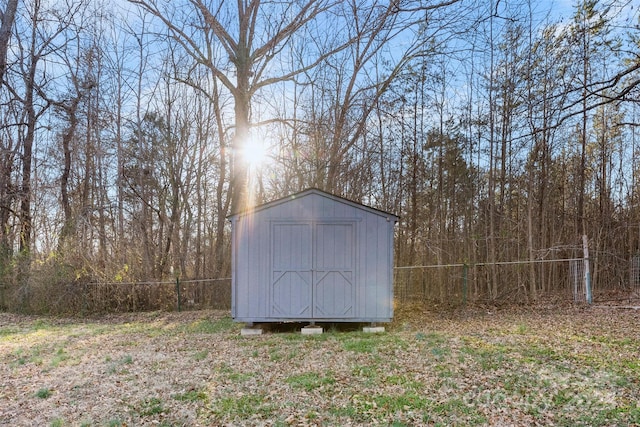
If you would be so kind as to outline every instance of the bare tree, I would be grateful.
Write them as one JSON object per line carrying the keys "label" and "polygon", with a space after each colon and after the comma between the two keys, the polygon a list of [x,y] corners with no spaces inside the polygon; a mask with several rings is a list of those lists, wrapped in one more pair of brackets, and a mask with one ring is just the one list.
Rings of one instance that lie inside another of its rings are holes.
{"label": "bare tree", "polygon": [[[191,9],[180,14],[175,10],[162,9],[156,1],[130,0],[161,20],[168,29],[172,37],[176,39],[197,63],[204,64],[234,97],[235,131],[231,147],[233,154],[231,188],[232,210],[237,211],[246,207],[247,185],[247,166],[241,156],[247,141],[251,124],[251,102],[255,94],[264,87],[291,79],[305,70],[314,67],[326,57],[345,46],[334,47],[329,51],[321,51],[298,69],[290,70],[281,70],[272,65],[283,52],[286,44],[291,38],[303,31],[308,24],[339,2],[332,0],[293,2],[284,3],[255,0],[237,2],[234,9],[228,3],[208,2],[201,0],[190,0]],[[222,50],[222,54],[206,49],[212,45],[200,43],[204,40],[215,40]],[[192,19],[195,12],[197,23]]]}
{"label": "bare tree", "polygon": [[[32,239],[32,193],[31,189],[32,175],[33,147],[38,121],[50,106],[49,102],[39,95],[46,89],[42,86],[48,80],[38,77],[39,64],[49,53],[57,48],[57,37],[62,34],[69,27],[68,19],[73,16],[75,7],[57,14],[44,10],[40,0],[34,0],[27,11],[31,26],[25,37],[18,37],[17,42],[21,53],[19,69],[22,78],[23,92],[21,96],[17,94],[24,109],[24,131],[22,139],[22,172],[20,188],[20,205],[19,216],[21,225],[19,251],[26,254],[30,251]],[[42,31],[41,27],[47,18],[57,20],[59,24],[48,31]]]}
{"label": "bare tree", "polygon": [[[74,151],[79,153],[77,129],[81,120],[80,115],[85,116],[88,109],[86,104],[90,92],[97,84],[92,78],[94,47],[87,50],[78,49],[70,56],[66,54],[61,55],[64,64],[68,67],[70,84],[69,92],[63,95],[63,99],[50,99],[49,101],[61,115],[62,121],[67,124],[60,137],[63,157],[62,173],[60,177],[60,184],[61,206],[64,217],[58,243],[58,250],[63,252],[65,243],[75,233],[76,217],[73,211],[69,193],[72,168],[72,155]],[[88,126],[83,129],[85,137],[90,135],[90,129]],[[75,208],[77,212],[83,210]]]}
{"label": "bare tree", "polygon": [[0,86],[2,85],[7,64],[7,52],[14,22],[18,3],[18,0],[7,0],[6,6],[4,11],[0,11]]}
{"label": "bare tree", "polygon": [[345,2],[347,20],[354,23],[347,26],[346,43],[350,44],[347,50],[339,56],[335,55],[330,61],[330,74],[339,77],[333,81],[335,85],[335,100],[329,100],[329,106],[332,110],[328,116],[333,118],[331,123],[326,123],[330,138],[327,142],[326,153],[326,177],[321,186],[330,191],[340,192],[345,183],[339,177],[344,174],[344,166],[347,155],[357,143],[361,142],[367,127],[371,113],[377,101],[403,69],[415,56],[423,53],[421,44],[409,45],[395,57],[384,77],[376,79],[371,78],[369,69],[374,59],[378,57],[389,44],[403,23],[394,3],[390,3],[387,7],[379,7],[361,10],[356,2]]}

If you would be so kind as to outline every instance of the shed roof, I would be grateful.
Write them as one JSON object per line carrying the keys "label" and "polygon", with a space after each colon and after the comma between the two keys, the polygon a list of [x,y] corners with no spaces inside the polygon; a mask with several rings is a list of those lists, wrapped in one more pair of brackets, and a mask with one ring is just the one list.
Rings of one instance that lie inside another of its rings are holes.
{"label": "shed roof", "polygon": [[362,204],[324,191],[316,188],[309,188],[304,190],[254,207],[250,209],[246,209],[229,215],[228,219],[232,220],[239,217],[268,209],[281,204],[290,202],[296,199],[302,198],[309,195],[314,194],[331,199],[339,203],[343,203],[359,209],[365,210],[374,214],[387,217],[395,222],[399,220],[398,216],[392,213],[388,212],[368,206]]}

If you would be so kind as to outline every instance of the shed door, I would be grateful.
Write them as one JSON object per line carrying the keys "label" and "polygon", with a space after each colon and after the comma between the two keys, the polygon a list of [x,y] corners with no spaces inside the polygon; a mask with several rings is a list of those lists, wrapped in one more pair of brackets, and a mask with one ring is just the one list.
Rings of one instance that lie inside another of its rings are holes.
{"label": "shed door", "polygon": [[271,315],[277,317],[293,318],[300,317],[311,317],[312,275],[312,224],[298,223],[274,224],[272,231],[272,261],[271,284]]}
{"label": "shed door", "polygon": [[354,225],[350,223],[318,223],[315,227],[315,234],[313,280],[313,313],[315,318],[345,318],[354,317],[354,295],[355,291],[354,282]]}
{"label": "shed door", "polygon": [[355,228],[353,223],[317,222],[319,223],[275,223],[272,230],[271,315],[275,317],[290,318],[347,318],[354,317],[355,274],[354,249],[354,236]]}

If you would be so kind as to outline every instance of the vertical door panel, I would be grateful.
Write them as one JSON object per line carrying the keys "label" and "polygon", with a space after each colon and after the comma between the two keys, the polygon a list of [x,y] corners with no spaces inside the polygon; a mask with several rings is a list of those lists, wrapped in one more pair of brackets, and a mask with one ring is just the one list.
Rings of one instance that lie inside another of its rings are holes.
{"label": "vertical door panel", "polygon": [[303,223],[292,223],[290,224],[273,224],[271,241],[272,245],[271,292],[271,315],[276,317],[291,318],[311,316],[312,283],[312,238],[311,225]]}
{"label": "vertical door panel", "polygon": [[318,223],[315,228],[314,239],[313,295],[313,317],[318,318],[342,318],[354,317],[355,272],[354,267],[355,263],[354,256],[354,223]]}

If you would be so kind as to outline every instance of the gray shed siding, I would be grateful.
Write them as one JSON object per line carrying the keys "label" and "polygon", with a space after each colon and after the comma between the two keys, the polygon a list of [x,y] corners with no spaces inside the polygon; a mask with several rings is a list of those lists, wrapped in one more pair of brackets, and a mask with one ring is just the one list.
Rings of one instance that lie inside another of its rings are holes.
{"label": "gray shed siding", "polygon": [[393,318],[393,241],[394,225],[398,218],[392,214],[366,207],[315,189],[311,189],[261,206],[250,212],[239,213],[231,216],[232,228],[232,317],[239,322],[304,321],[388,322]]}

